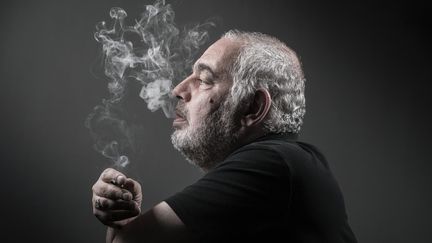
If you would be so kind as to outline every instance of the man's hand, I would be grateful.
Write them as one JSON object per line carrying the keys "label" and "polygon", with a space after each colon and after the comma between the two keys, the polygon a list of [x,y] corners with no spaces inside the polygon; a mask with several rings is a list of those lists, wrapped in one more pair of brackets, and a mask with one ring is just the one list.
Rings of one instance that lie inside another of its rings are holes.
{"label": "man's hand", "polygon": [[92,202],[94,215],[105,225],[116,228],[120,228],[125,225],[139,215],[141,211],[142,194],[141,187],[139,183],[127,177],[120,172],[110,168],[107,168],[101,175],[92,188],[93,194]]}

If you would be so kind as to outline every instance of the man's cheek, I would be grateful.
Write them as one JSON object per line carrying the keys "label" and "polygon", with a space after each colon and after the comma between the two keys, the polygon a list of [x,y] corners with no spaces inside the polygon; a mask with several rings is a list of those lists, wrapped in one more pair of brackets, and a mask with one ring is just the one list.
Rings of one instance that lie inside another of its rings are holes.
{"label": "man's cheek", "polygon": [[206,114],[210,111],[212,110],[212,106],[214,106],[214,101],[210,101],[213,99],[209,97],[207,97],[202,99],[197,102],[196,107],[196,113],[198,116]]}

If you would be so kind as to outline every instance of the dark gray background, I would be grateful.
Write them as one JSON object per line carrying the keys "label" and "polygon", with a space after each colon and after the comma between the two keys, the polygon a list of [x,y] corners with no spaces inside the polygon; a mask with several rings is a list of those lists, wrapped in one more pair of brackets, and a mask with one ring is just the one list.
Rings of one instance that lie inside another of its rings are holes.
{"label": "dark gray background", "polygon": [[[349,3],[322,3],[318,1],[178,1],[173,2],[179,23],[202,21],[210,17],[219,17],[218,27],[211,32],[213,39],[230,28],[264,32],[280,38],[297,51],[303,63],[307,79],[307,115],[301,139],[319,147],[327,157],[344,193],[351,225],[360,242],[432,242],[429,223],[432,215],[430,148],[429,86],[431,38],[426,36],[431,28],[427,16],[432,10],[413,1],[392,1],[377,3],[373,1],[360,1]],[[84,124],[85,118],[107,93],[105,80],[92,70],[99,54],[99,44],[92,38],[95,22],[108,19],[108,11],[113,6],[123,7],[132,19],[137,18],[147,0],[117,1],[113,0],[69,1],[3,1],[0,12],[1,134],[1,242],[25,242],[32,239],[36,242],[103,242],[105,229],[92,215],[90,202],[92,185],[102,170],[111,164],[92,149],[93,142]],[[189,165],[175,152],[170,143],[171,121],[164,118],[161,112],[151,113],[143,105],[141,111],[145,119],[146,134],[142,144],[142,158],[133,160],[129,174],[143,183],[145,209],[197,179],[201,174],[197,169]]]}

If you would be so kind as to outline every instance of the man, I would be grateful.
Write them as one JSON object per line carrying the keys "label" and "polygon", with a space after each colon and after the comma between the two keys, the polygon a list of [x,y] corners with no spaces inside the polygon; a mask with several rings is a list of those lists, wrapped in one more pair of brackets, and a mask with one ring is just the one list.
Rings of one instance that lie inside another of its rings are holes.
{"label": "man", "polygon": [[296,140],[305,113],[304,78],[300,63],[295,53],[279,40],[263,34],[230,31],[207,49],[194,65],[192,74],[174,88],[173,93],[179,100],[176,110],[177,116],[173,123],[175,130],[172,136],[173,146],[182,153],[187,160],[203,169],[206,173],[200,180],[155,206],[146,213],[139,212],[142,196],[140,184],[113,169],[105,170],[93,187],[93,210],[97,218],[108,226],[107,242],[248,242],[252,241],[267,242],[281,241],[288,242],[357,242],[348,224],[342,195],[323,155],[313,146]]}

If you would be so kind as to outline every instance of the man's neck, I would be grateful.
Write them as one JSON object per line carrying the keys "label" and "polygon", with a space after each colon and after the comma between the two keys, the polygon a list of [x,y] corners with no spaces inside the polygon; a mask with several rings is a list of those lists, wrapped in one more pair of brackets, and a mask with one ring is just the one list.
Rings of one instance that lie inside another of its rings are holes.
{"label": "man's neck", "polygon": [[241,131],[239,138],[237,142],[232,148],[229,154],[230,154],[238,149],[243,146],[251,143],[257,139],[266,135],[266,134],[261,127],[252,127],[254,128],[250,128],[243,130],[245,131]]}

